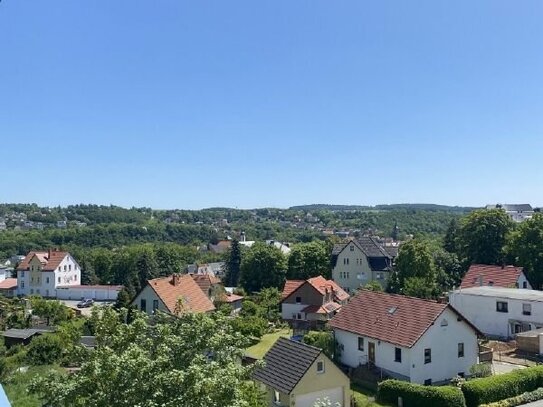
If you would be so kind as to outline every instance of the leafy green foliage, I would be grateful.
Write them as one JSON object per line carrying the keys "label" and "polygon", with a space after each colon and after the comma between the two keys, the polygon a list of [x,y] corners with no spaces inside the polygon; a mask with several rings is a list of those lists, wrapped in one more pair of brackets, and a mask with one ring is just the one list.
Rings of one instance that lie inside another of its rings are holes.
{"label": "leafy green foliage", "polygon": [[53,300],[45,299],[41,297],[36,296],[31,298],[32,313],[43,318],[47,319],[47,325],[56,325],[71,318],[73,316],[72,311],[58,300]]}
{"label": "leafy green foliage", "polygon": [[55,334],[43,334],[32,340],[28,346],[27,358],[29,363],[33,365],[47,365],[59,362],[62,357],[63,349],[63,343],[60,337]]}
{"label": "leafy green foliage", "polygon": [[479,363],[470,367],[470,374],[472,377],[479,378],[488,377],[492,375],[492,368],[490,363]]}
{"label": "leafy green foliage", "polygon": [[227,253],[225,265],[225,282],[226,286],[231,287],[237,287],[239,282],[240,274],[241,260],[242,258],[241,247],[238,240],[234,239]]}
{"label": "leafy green foliage", "polygon": [[363,289],[370,290],[368,291],[373,291],[382,292],[383,290],[383,288],[381,284],[375,280],[371,280],[363,286]]}
{"label": "leafy green foliage", "polygon": [[330,255],[328,247],[325,242],[314,241],[309,243],[301,243],[294,246],[291,251],[288,257],[288,263],[287,278],[303,280],[321,275],[328,279],[331,277],[331,272]]}
{"label": "leafy green foliage", "polygon": [[472,212],[461,220],[457,243],[459,257],[468,264],[480,263],[481,264],[500,264],[504,259],[504,254],[503,249],[506,243],[508,235],[512,231],[514,226],[513,222],[507,214],[502,209],[496,209],[488,210],[485,209]]}
{"label": "leafy green foliage", "polygon": [[513,407],[533,402],[540,400],[543,400],[543,388],[538,388],[538,389],[530,392],[526,392],[518,396],[513,397],[503,400],[487,404],[482,405],[479,407]]}
{"label": "leafy green foliage", "polygon": [[378,388],[377,399],[379,402],[396,405],[399,397],[402,397],[404,406],[409,407],[433,407],[437,406],[444,407],[465,407],[465,401],[462,392],[459,388],[450,386],[432,387],[434,386],[424,386],[407,382],[395,380],[386,380],[378,384]]}
{"label": "leafy green foliage", "polygon": [[512,235],[509,243],[507,247],[507,251],[515,264],[523,266],[528,278],[534,289],[541,289],[543,286],[543,214],[536,214],[533,218],[525,221],[521,223],[516,231]]}
{"label": "leafy green foliage", "polygon": [[104,407],[108,406],[123,407],[141,406],[188,407],[261,407],[265,405],[254,387],[248,381],[252,367],[244,367],[239,363],[248,340],[244,336],[234,331],[226,318],[218,314],[212,316],[203,314],[184,314],[177,318],[158,316],[155,324],[149,324],[147,315],[136,313],[133,322],[128,325],[122,322],[127,316],[105,307],[100,313],[93,313],[98,347],[88,354],[78,373],[66,376],[56,372],[31,382],[30,390],[39,396],[44,403],[53,407]]}
{"label": "leafy green foliage", "polygon": [[244,255],[241,264],[241,275],[240,282],[242,287],[249,292],[254,292],[259,291],[264,288],[273,287],[280,289],[284,285],[287,265],[285,258],[280,249],[257,241]]}
{"label": "leafy green foliage", "polygon": [[336,343],[334,339],[333,333],[330,331],[311,331],[303,336],[303,342],[309,345],[322,349],[329,358],[333,360],[337,359],[337,354]]}
{"label": "leafy green foliage", "polygon": [[532,391],[543,386],[543,366],[537,366],[528,368],[516,370],[509,373],[466,381],[462,387],[462,391],[465,397],[467,407],[476,407],[482,404],[502,400],[522,394],[522,393]]}

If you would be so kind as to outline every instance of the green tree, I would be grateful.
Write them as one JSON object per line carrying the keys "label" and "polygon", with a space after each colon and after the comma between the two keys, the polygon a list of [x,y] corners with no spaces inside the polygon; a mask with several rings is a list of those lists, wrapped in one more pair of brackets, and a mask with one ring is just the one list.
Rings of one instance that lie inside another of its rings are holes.
{"label": "green tree", "polygon": [[507,252],[514,263],[523,267],[533,288],[540,289],[543,287],[543,214],[536,214],[532,219],[522,222],[517,229],[511,236],[510,242],[507,247]]}
{"label": "green tree", "polygon": [[131,301],[131,297],[130,294],[127,289],[123,287],[119,292],[114,306],[116,309],[127,308],[129,307]]}
{"label": "green tree", "polygon": [[227,256],[225,264],[225,281],[227,286],[232,287],[237,287],[239,282],[240,274],[240,270],[242,258],[241,248],[238,240],[234,238],[230,247],[227,252]]}
{"label": "green tree", "polygon": [[309,243],[301,243],[294,246],[291,251],[288,257],[288,263],[287,278],[305,280],[309,278],[321,275],[327,279],[331,277],[330,253],[328,249],[328,245],[324,242],[318,241],[314,241]]}
{"label": "green tree", "polygon": [[442,248],[439,247],[434,250],[434,262],[437,272],[437,282],[442,292],[443,291],[459,286],[465,273],[465,269],[461,264],[456,254],[449,252]]}
{"label": "green tree", "polygon": [[31,392],[38,394],[44,404],[54,407],[160,407],[265,407],[260,395],[248,381],[253,367],[243,367],[239,362],[248,343],[247,338],[233,330],[227,318],[220,315],[184,314],[177,318],[167,316],[157,317],[156,324],[149,324],[146,314],[136,313],[133,323],[127,324],[122,322],[126,317],[110,308],[104,308],[96,319],[97,349],[88,353],[77,374],[68,375],[52,372],[47,376],[34,380],[29,387]]}
{"label": "green tree", "polygon": [[46,365],[55,363],[61,360],[64,345],[60,337],[55,334],[45,334],[33,339],[28,347],[27,360],[33,365]]}
{"label": "green tree", "polygon": [[35,296],[37,297],[31,297],[32,314],[46,319],[48,325],[55,325],[67,320],[72,317],[72,311],[58,300],[48,300],[41,297]]}
{"label": "green tree", "polygon": [[287,264],[286,260],[280,249],[260,242],[257,242],[246,252],[242,260],[240,282],[242,287],[249,292],[255,292],[268,287],[274,287],[281,289],[284,284],[286,272]]}
{"label": "green tree", "polygon": [[443,240],[443,247],[447,252],[452,253],[457,253],[458,249],[457,248],[458,244],[457,244],[459,225],[458,220],[455,218],[450,221],[450,222]]}
{"label": "green tree", "polygon": [[[400,248],[398,257],[396,261],[396,270],[388,286],[389,291],[427,298],[431,296],[437,295],[437,273],[431,248],[428,242],[417,239],[413,239],[403,244]],[[421,285],[425,286],[425,291],[420,290]],[[428,292],[433,293],[428,296]]]}
{"label": "green tree", "polygon": [[145,286],[147,280],[155,278],[159,276],[159,267],[154,253],[151,248],[147,247],[142,247],[137,255],[136,262],[136,270],[138,278],[139,286],[135,289],[138,290]]}
{"label": "green tree", "polygon": [[488,210],[484,209],[474,211],[461,220],[458,238],[458,250],[461,260],[469,264],[479,263],[482,264],[499,264],[503,262],[504,258],[504,253],[503,249],[506,244],[508,235],[513,229],[513,223],[509,216],[502,209],[496,209]]}
{"label": "green tree", "polygon": [[375,280],[371,280],[363,286],[363,290],[364,289],[371,291],[383,292],[383,287]]}

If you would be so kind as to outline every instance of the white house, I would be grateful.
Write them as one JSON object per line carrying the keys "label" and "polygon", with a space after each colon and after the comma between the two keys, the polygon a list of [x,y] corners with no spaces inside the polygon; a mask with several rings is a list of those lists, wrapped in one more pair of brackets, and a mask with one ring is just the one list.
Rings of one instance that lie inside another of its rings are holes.
{"label": "white house", "polygon": [[515,222],[522,222],[528,219],[531,219],[535,212],[530,204],[498,204],[494,205],[487,205],[485,209],[501,209],[505,211],[511,218]]}
{"label": "white house", "polygon": [[81,268],[70,253],[51,249],[47,251],[30,251],[17,268],[17,296],[38,295],[49,298],[55,298],[69,300],[79,300],[83,298],[90,298],[98,300],[116,300],[118,293],[122,287],[102,285],[87,286],[81,284]]}
{"label": "white house", "polygon": [[388,253],[384,247],[371,237],[363,237],[346,243],[335,245],[332,252],[332,279],[344,290],[350,294],[371,281],[377,281],[385,288],[389,275],[392,270],[393,257]]}
{"label": "white house", "polygon": [[511,265],[506,266],[479,264],[472,264],[469,268],[462,281],[460,286],[462,289],[480,286],[489,286],[509,288],[516,288],[533,289],[525,275],[522,267],[511,266]]}
{"label": "white house", "polygon": [[543,292],[535,290],[484,286],[456,290],[449,293],[449,303],[458,310],[475,326],[486,335],[491,337],[510,338],[518,333],[543,327]]}
{"label": "white house", "polygon": [[385,374],[398,379],[422,384],[443,383],[458,375],[464,376],[469,374],[470,367],[478,362],[478,336],[480,332],[455,309],[450,305],[412,297],[362,290],[329,322],[341,352],[340,360],[344,365],[355,367],[368,364],[382,370]]}

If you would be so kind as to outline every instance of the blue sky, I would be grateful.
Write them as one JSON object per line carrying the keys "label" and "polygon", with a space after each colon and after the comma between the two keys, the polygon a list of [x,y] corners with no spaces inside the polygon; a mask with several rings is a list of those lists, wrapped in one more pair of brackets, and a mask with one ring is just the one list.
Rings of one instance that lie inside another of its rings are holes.
{"label": "blue sky", "polygon": [[543,204],[543,3],[539,1],[359,1],[284,1],[74,0],[39,1],[5,0],[0,2],[0,149],[3,159],[0,174],[0,202],[35,202],[46,205],[91,203],[174,208],[286,206],[309,203],[366,204],[424,202],[457,205],[481,205],[498,202]]}

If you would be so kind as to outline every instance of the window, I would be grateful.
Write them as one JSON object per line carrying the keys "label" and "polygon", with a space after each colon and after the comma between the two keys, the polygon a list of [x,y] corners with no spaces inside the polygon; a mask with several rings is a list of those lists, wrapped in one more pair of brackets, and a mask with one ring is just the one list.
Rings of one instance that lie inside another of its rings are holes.
{"label": "window", "polygon": [[24,281],[22,281],[21,284],[21,288],[24,289]]}
{"label": "window", "polygon": [[274,403],[279,404],[280,402],[280,395],[278,391],[274,390],[273,401]]}
{"label": "window", "polygon": [[458,347],[457,351],[458,355],[458,358],[460,358],[464,357],[464,343],[458,343]]}
{"label": "window", "polygon": [[531,315],[531,304],[522,304],[523,314],[524,315]]}
{"label": "window", "polygon": [[424,385],[427,386],[431,386],[432,384],[432,379],[427,379],[424,381]]}
{"label": "window", "polygon": [[40,294],[40,289],[36,289],[36,293],[39,294]]}
{"label": "window", "polygon": [[525,289],[529,287],[527,287],[527,283],[525,280],[523,283],[523,288]]}
{"label": "window", "polygon": [[34,278],[32,277],[31,279],[31,283],[34,283]]}
{"label": "window", "polygon": [[424,351],[424,363],[426,364],[431,363],[431,350],[430,348],[426,348]]}
{"label": "window", "polygon": [[301,313],[298,313],[297,315],[297,319],[300,320],[302,319],[302,317]]}
{"label": "window", "polygon": [[141,299],[140,302],[140,310],[144,312],[148,311],[146,309],[146,299]]}
{"label": "window", "polygon": [[346,276],[348,276],[345,278],[349,279],[350,277],[350,272],[346,272]]}
{"label": "window", "polygon": [[58,278],[58,283],[62,282],[61,281],[61,279],[59,276]]}
{"label": "window", "polygon": [[354,251],[354,245],[350,245],[350,250],[351,252]]}
{"label": "window", "polygon": [[34,290],[32,289],[30,289],[30,293],[33,294],[34,294]]}
{"label": "window", "polygon": [[21,271],[21,278],[24,278],[25,274],[24,276],[24,271]]}
{"label": "window", "polygon": [[157,310],[159,305],[159,304],[158,300],[153,300],[153,312]]}
{"label": "window", "polygon": [[68,266],[64,265],[64,271],[67,271],[67,267]]}
{"label": "window", "polygon": [[70,272],[72,268],[71,263],[68,267],[68,269]]}
{"label": "window", "polygon": [[497,301],[496,306],[496,311],[498,312],[507,313],[508,311],[508,304],[507,302]]}
{"label": "window", "polygon": [[61,266],[59,266],[58,269],[58,271],[61,271]]}
{"label": "window", "polygon": [[296,303],[299,304],[301,303],[301,298],[302,297],[298,296],[296,298]]}
{"label": "window", "polygon": [[364,351],[364,338],[362,337],[358,337],[358,350],[363,351]]}
{"label": "window", "polygon": [[443,319],[440,324],[440,326],[444,327],[447,326],[448,326],[448,321],[445,319]]}
{"label": "window", "polygon": [[74,277],[74,281],[77,281],[78,276],[76,274]]}
{"label": "window", "polygon": [[317,364],[317,373],[324,373],[325,369],[324,368],[324,361],[318,361]]}
{"label": "window", "polygon": [[46,284],[49,284],[50,282],[50,278],[48,277],[46,277]]}
{"label": "window", "polygon": [[401,363],[402,359],[402,355],[401,348],[396,347],[395,350],[395,362],[397,362]]}
{"label": "window", "polygon": [[347,260],[347,265],[349,265],[349,258],[345,259]]}

